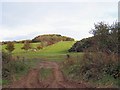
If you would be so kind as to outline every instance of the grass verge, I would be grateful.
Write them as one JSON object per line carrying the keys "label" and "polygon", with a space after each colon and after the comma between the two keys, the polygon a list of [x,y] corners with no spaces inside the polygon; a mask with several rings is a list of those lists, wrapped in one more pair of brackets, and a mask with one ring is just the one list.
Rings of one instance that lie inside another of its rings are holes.
{"label": "grass verge", "polygon": [[41,68],[40,71],[39,75],[40,73],[40,80],[44,81],[45,80],[51,76],[52,74],[52,69],[50,68]]}

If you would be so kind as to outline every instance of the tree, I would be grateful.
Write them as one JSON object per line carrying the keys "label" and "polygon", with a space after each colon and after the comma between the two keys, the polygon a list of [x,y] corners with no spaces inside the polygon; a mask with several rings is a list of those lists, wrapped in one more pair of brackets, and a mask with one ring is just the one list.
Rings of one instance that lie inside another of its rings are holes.
{"label": "tree", "polygon": [[119,33],[120,29],[120,23],[116,22],[112,24],[110,28],[110,32],[109,39],[111,41],[110,44],[112,51],[116,53],[120,53],[119,51],[120,51],[118,47],[119,45],[119,41],[118,41],[120,38],[120,34],[119,36],[120,32]]}
{"label": "tree", "polygon": [[14,43],[12,42],[8,42],[6,48],[6,49],[10,54],[15,48],[14,47]]}
{"label": "tree", "polygon": [[118,43],[119,45],[118,40],[118,32],[119,34],[118,30],[120,30],[120,26],[118,22],[115,23],[111,25],[106,24],[102,22],[101,22],[97,24],[95,24],[95,28],[94,29],[93,28],[91,32],[94,36],[94,42],[96,43],[97,47],[98,49],[99,47],[99,51],[103,51],[109,53],[114,52],[112,53],[117,53],[118,51]]}
{"label": "tree", "polygon": [[100,35],[105,35],[109,33],[109,28],[110,26],[109,25],[104,23],[105,22],[100,22],[96,24],[94,24],[94,29],[93,29],[89,32],[95,36]]}
{"label": "tree", "polygon": [[27,50],[31,49],[31,43],[30,45],[29,41],[25,41],[24,44],[24,46],[20,49],[23,49],[27,51]]}

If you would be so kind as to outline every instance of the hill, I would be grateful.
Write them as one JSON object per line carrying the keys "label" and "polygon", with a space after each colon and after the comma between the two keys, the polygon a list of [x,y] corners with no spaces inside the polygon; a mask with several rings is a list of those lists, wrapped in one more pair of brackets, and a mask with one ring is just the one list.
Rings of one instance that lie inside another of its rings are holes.
{"label": "hill", "polygon": [[74,41],[74,39],[69,37],[58,35],[60,34],[46,34],[44,35],[40,35],[36,37],[33,39],[32,38],[32,42],[46,42],[48,44],[46,45],[51,45],[57,42],[62,41]]}
{"label": "hill", "polygon": [[74,41],[74,39],[70,37],[59,35],[61,34],[43,34],[45,35],[41,35],[37,36],[31,40],[30,39],[26,40],[14,41],[2,41],[2,44],[6,44],[10,42],[19,43],[25,43],[27,41],[30,43],[34,43],[41,42],[42,46],[48,46],[56,43],[62,41]]}

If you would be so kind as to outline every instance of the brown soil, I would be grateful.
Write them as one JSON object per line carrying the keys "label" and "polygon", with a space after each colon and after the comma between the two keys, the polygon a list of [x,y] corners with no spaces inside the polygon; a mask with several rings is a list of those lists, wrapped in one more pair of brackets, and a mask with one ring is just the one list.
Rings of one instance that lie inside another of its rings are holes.
{"label": "brown soil", "polygon": [[[29,71],[29,72],[26,76],[22,77],[20,80],[14,82],[10,85],[7,87],[12,88],[86,88],[90,87],[90,86],[86,84],[81,82],[82,83],[70,81],[66,80],[61,71],[59,65],[55,62],[46,62],[48,61],[39,63],[39,65],[35,68]],[[39,73],[41,68],[52,68],[53,72],[53,75],[49,77],[49,78],[44,81],[41,80],[40,77]]]}

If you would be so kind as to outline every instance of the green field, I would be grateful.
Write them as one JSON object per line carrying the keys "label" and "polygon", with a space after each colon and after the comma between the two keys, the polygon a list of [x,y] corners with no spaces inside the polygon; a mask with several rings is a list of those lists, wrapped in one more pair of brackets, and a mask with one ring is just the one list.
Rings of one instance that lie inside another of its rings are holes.
{"label": "green field", "polygon": [[[59,54],[69,52],[67,51],[71,46],[72,48],[72,45],[76,42],[74,41],[62,41],[60,42],[59,42],[55,44],[45,47],[42,49],[36,52],[37,53],[41,54],[45,54],[48,53],[46,54],[57,53],[61,53]],[[23,45],[24,44],[18,43],[20,44],[15,44],[15,51],[14,49],[13,54],[17,55],[19,54],[26,53],[24,52],[26,51],[21,49]],[[39,43],[31,43],[32,47],[32,48],[36,48],[38,44],[39,46]],[[4,45],[3,44],[2,49],[5,50],[6,45]],[[29,51],[28,53],[30,53]]]}
{"label": "green field", "polygon": [[[75,55],[77,55],[73,53],[69,53],[68,50],[69,49],[70,49],[75,42],[76,41],[62,41],[60,42],[59,42],[55,44],[45,47],[43,49],[35,51],[26,51],[21,49],[23,45],[24,44],[15,44],[15,50],[12,52],[14,56],[18,56],[27,58],[28,59],[41,59],[44,60],[42,59],[46,60],[59,61],[57,62],[62,61],[66,58],[66,54],[70,54],[74,56]],[[39,43],[31,43],[32,47],[36,48]],[[5,49],[6,45],[4,45],[3,44],[2,49],[6,51]]]}

